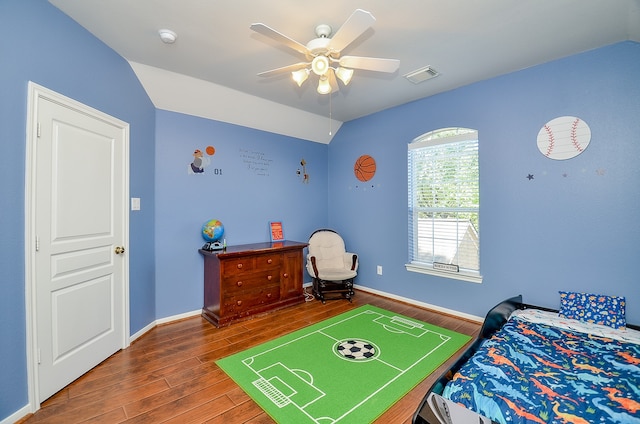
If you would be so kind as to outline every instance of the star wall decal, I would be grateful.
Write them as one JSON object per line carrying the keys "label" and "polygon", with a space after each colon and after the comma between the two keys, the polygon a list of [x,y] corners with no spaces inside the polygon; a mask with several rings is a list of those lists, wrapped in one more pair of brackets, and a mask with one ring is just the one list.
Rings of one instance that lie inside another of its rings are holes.
{"label": "star wall decal", "polygon": [[534,179],[534,175],[532,174],[528,174],[526,178],[529,180],[533,180]]}

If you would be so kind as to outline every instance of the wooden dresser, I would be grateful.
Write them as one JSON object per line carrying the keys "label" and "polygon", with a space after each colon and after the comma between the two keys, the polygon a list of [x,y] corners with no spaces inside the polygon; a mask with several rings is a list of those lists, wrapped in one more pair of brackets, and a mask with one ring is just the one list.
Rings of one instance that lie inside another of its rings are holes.
{"label": "wooden dresser", "polygon": [[282,242],[271,242],[229,246],[223,250],[211,252],[203,250],[199,250],[204,257],[204,305],[202,313],[203,317],[218,327],[226,325],[234,321],[256,314],[304,302],[303,285],[303,250],[308,244],[286,240]]}

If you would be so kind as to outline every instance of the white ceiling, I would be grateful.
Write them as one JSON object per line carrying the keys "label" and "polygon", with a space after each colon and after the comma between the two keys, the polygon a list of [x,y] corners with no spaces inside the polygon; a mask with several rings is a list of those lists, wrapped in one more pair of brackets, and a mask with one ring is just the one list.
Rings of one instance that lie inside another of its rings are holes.
{"label": "white ceiling", "polygon": [[[271,0],[48,0],[129,61],[156,107],[242,125],[323,143],[329,143],[341,123],[391,107],[479,81],[624,40],[640,41],[640,0],[356,0]],[[331,95],[318,95],[312,77],[299,88],[288,75],[267,78],[259,77],[257,73],[303,61],[305,57],[248,28],[253,23],[263,23],[303,44],[314,38],[317,24],[329,24],[335,32],[357,7],[372,12],[376,23],[342,53],[350,55],[400,59],[400,70],[393,74],[356,70],[350,85]],[[441,73],[438,77],[416,85],[406,80],[402,75],[428,65]],[[172,29],[179,36],[174,44],[162,44],[157,31],[163,28]]]}

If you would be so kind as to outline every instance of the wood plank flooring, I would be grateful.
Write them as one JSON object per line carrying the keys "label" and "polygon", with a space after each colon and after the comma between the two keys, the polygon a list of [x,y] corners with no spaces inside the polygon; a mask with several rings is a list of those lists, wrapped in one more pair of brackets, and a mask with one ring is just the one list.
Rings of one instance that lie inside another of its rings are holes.
{"label": "wood plank flooring", "polygon": [[[128,349],[118,352],[44,402],[38,412],[23,419],[20,423],[198,423],[251,424],[274,423],[272,419],[253,401],[215,364],[215,360],[238,352],[365,304],[370,304],[476,337],[480,324],[407,304],[358,290],[352,304],[345,300],[331,300],[324,304],[315,300],[233,324],[224,328],[216,328],[199,316],[155,327],[133,343]],[[375,423],[394,424],[408,424],[426,391],[453,361],[455,356],[433,373],[382,415]]]}

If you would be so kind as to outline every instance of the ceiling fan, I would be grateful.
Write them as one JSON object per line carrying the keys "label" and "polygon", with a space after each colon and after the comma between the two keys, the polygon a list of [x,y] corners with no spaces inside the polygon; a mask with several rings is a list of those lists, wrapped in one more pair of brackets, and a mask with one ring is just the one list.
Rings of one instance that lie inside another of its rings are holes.
{"label": "ceiling fan", "polygon": [[360,36],[375,23],[375,19],[371,13],[357,8],[343,25],[331,37],[332,29],[329,25],[323,24],[317,26],[315,30],[317,37],[304,45],[294,40],[262,23],[254,23],[249,27],[254,31],[270,38],[304,55],[307,61],[259,73],[258,76],[269,77],[288,72],[292,73],[293,80],[300,86],[304,83],[312,72],[319,77],[317,90],[321,94],[328,94],[339,89],[336,77],[345,85],[349,83],[355,69],[389,73],[395,72],[399,67],[399,60],[356,56],[341,56],[341,52]]}

